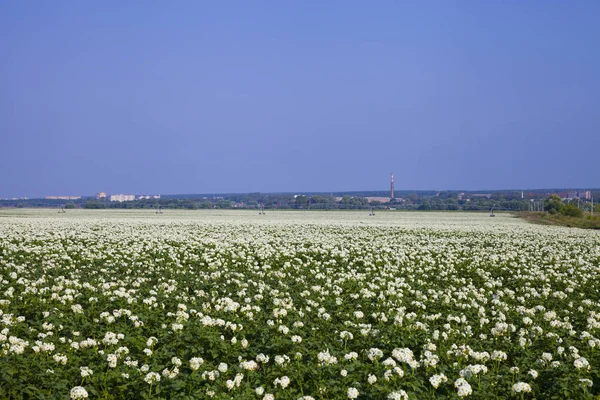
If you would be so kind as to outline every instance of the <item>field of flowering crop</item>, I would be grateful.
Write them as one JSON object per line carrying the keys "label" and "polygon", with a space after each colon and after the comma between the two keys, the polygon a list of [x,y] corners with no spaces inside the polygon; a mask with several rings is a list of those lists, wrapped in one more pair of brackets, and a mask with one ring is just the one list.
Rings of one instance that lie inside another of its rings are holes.
{"label": "field of flowering crop", "polygon": [[600,395],[600,232],[531,225],[504,213],[492,219],[485,214],[380,212],[370,217],[367,212],[268,212],[264,217],[249,211],[166,212],[160,215],[142,211],[70,211],[66,215],[47,210],[0,210],[0,398],[189,399],[455,399],[463,397],[475,399],[595,399]]}

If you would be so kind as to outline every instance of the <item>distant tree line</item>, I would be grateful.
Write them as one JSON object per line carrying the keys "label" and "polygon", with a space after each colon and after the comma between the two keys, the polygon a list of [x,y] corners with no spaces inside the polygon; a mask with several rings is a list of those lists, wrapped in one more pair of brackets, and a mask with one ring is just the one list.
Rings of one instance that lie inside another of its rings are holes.
{"label": "distant tree line", "polygon": [[530,206],[529,201],[506,198],[474,198],[469,201],[443,196],[421,197],[415,194],[404,199],[393,199],[389,202],[369,201],[364,197],[345,195],[338,200],[335,196],[326,195],[252,194],[241,194],[237,195],[227,195],[220,198],[193,199],[162,198],[158,200],[141,200],[126,202],[111,202],[92,200],[86,201],[83,207],[97,209],[106,208],[141,209],[159,208],[166,209],[230,209],[234,208],[243,209],[258,209],[262,207],[266,209],[345,210],[377,208],[375,209],[393,208],[399,210],[487,210],[493,208],[520,211],[528,211]]}
{"label": "distant tree line", "polygon": [[[370,201],[365,197],[386,197],[387,192],[353,192],[341,193],[337,195],[318,193],[310,194],[268,193],[225,194],[212,196],[184,195],[164,196],[160,199],[144,199],[122,202],[114,202],[92,198],[84,198],[71,201],[44,199],[12,200],[0,200],[0,207],[40,207],[102,209],[192,209],[258,209],[262,207],[266,209],[293,209],[328,210],[377,209],[392,208],[398,210],[456,210],[475,211],[490,210],[531,211],[533,202],[549,212],[572,213],[572,206],[567,207],[557,195],[545,201],[545,193],[529,193],[529,198],[521,198],[521,192],[493,192],[485,196],[474,196],[469,193],[459,195],[458,191],[397,191],[398,197],[388,202]],[[600,193],[593,193],[600,197]],[[559,201],[562,207],[558,206]]]}

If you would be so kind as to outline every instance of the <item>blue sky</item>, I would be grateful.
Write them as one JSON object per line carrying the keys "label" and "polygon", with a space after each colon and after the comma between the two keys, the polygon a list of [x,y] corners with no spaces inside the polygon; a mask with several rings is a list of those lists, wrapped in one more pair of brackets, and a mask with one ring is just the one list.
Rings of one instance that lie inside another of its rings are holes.
{"label": "blue sky", "polygon": [[600,187],[597,155],[600,143],[600,2],[596,1],[401,1],[356,2],[352,1],[154,2],[4,1],[0,3],[0,196],[86,195],[101,191],[113,193],[176,193],[386,190],[390,172],[395,172],[397,189],[480,189],[572,187]]}

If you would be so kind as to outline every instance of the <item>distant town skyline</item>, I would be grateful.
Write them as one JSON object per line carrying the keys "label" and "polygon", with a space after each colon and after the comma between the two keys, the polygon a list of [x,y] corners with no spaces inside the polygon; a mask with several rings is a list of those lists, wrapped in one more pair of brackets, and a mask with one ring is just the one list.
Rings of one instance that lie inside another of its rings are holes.
{"label": "distant town skyline", "polygon": [[[590,199],[592,192],[600,191],[600,188],[579,188],[557,187],[555,188],[514,188],[492,189],[466,189],[462,188],[452,189],[396,189],[392,192],[391,188],[376,190],[365,190],[357,189],[353,190],[331,191],[298,191],[276,192],[262,192],[258,191],[246,192],[202,192],[150,194],[143,193],[143,194],[130,192],[124,193],[100,192],[93,194],[64,195],[22,196],[0,196],[0,200],[36,199],[59,200],[79,200],[85,198],[94,198],[97,200],[120,201],[129,201],[143,199],[159,199],[163,196],[171,197],[176,196],[193,196],[247,194],[257,193],[272,194],[305,194],[309,193],[320,194],[369,193],[381,193],[390,192],[389,198],[398,197],[398,193],[421,192],[453,192],[457,193],[462,192],[472,193],[499,192],[510,193],[519,192],[523,193],[546,192],[549,194],[560,194],[564,198],[581,197],[576,194],[582,193],[586,199]],[[486,194],[479,194],[482,196],[489,196]]]}
{"label": "distant town skyline", "polygon": [[176,3],[35,1],[5,1],[0,3],[0,172],[0,197],[90,195],[100,191],[115,193],[162,193],[334,192],[389,189],[389,172],[395,172],[395,190],[488,190],[512,188],[600,188],[597,151],[600,145],[600,54],[598,50],[600,1],[556,2],[531,1],[481,2],[379,2],[376,6],[357,1],[320,3],[290,2],[229,3],[181,1]]}

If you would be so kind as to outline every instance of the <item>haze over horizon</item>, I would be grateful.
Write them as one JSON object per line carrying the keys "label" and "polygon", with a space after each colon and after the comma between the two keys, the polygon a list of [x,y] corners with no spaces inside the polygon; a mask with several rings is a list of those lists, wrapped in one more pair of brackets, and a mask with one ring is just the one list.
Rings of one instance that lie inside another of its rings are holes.
{"label": "haze over horizon", "polygon": [[0,197],[39,197],[49,195],[90,195],[96,192],[150,194],[281,192],[325,192],[387,190],[391,171],[396,175],[396,190],[466,189],[471,190],[566,188],[600,188],[597,155],[600,143],[600,23],[600,2],[379,2],[376,8],[365,2],[332,1],[324,4],[293,2],[220,3],[198,2],[156,3],[7,1],[0,3],[0,171]]}
{"label": "haze over horizon", "polygon": [[[251,194],[255,193],[266,194],[319,194],[326,195],[330,194],[359,193],[390,192],[389,188],[383,188],[381,189],[355,189],[332,191],[265,191],[243,192],[176,192],[170,193],[148,192],[129,192],[125,193],[105,192],[108,196],[112,194],[128,194],[137,196],[148,195],[159,195],[163,198],[170,198],[174,196],[207,196],[230,195]],[[411,192],[461,192],[463,191],[471,193],[504,192],[519,192],[523,191],[524,193],[533,192],[548,191],[554,193],[558,191],[562,193],[567,192],[583,190],[590,190],[593,192],[600,189],[595,187],[556,187],[552,188],[501,188],[497,189],[481,188],[472,189],[458,188],[427,188],[419,189],[405,188],[395,189],[396,198],[402,197],[400,193]],[[43,199],[46,197],[59,196],[57,197],[77,196],[94,198],[97,193],[81,193],[47,194],[29,197],[30,196],[6,196],[0,197],[3,200],[18,200],[22,198],[35,199]]]}

